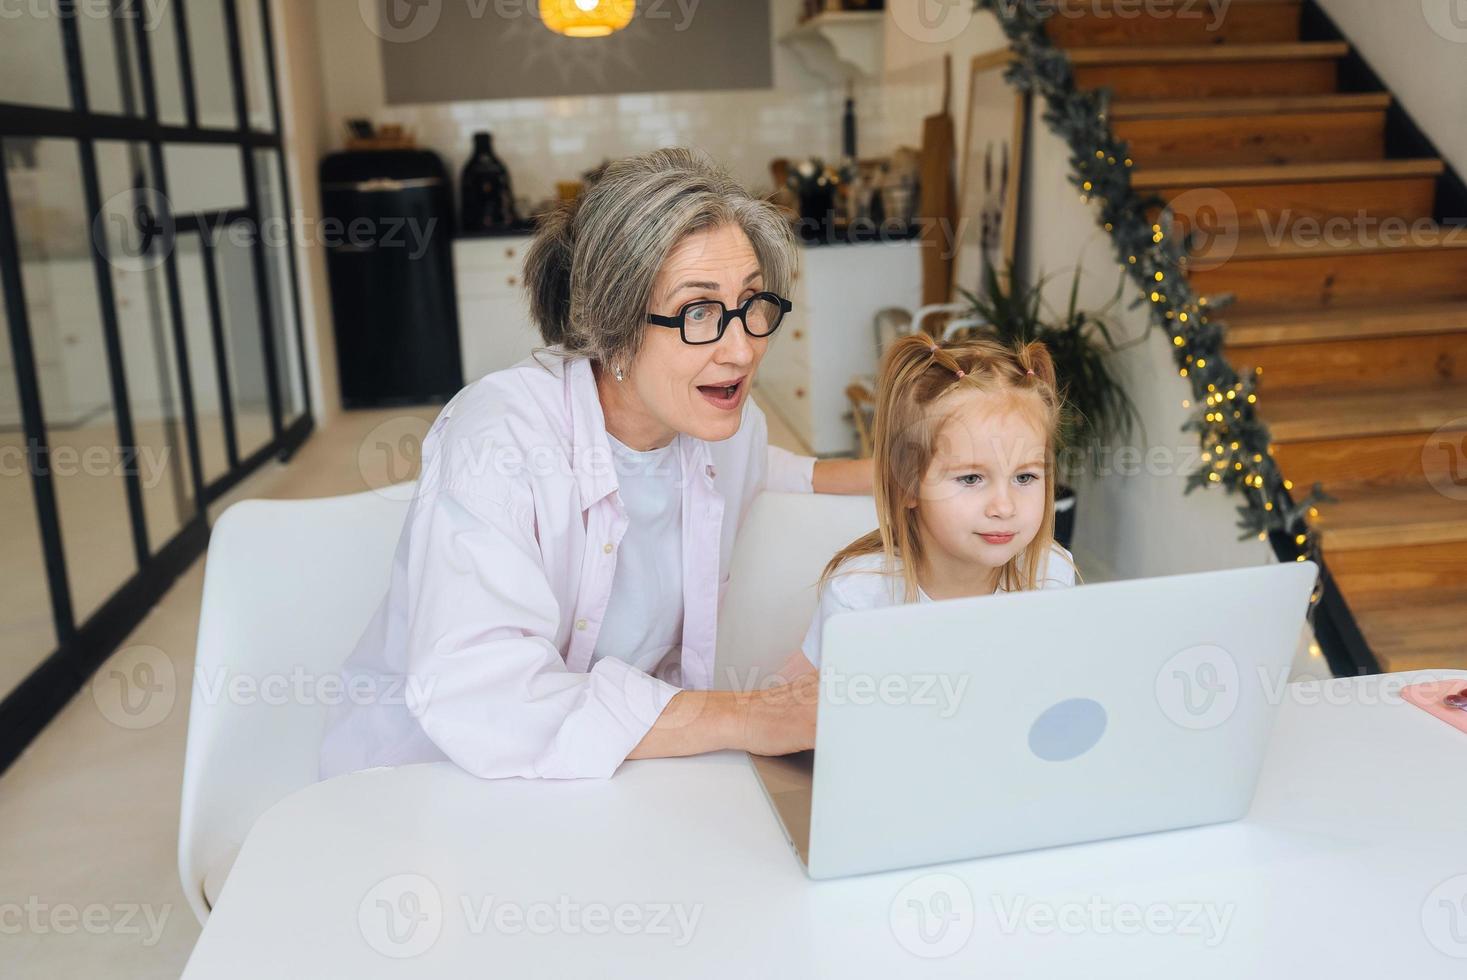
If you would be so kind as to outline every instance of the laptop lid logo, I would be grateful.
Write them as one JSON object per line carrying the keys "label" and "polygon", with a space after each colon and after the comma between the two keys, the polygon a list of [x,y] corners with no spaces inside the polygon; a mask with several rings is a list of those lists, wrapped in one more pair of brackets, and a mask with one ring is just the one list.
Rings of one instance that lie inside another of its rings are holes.
{"label": "laptop lid logo", "polygon": [[1056,703],[1041,713],[1031,726],[1028,740],[1031,751],[1040,759],[1053,762],[1069,761],[1086,753],[1100,741],[1107,729],[1108,717],[1102,705],[1090,698],[1073,698]]}

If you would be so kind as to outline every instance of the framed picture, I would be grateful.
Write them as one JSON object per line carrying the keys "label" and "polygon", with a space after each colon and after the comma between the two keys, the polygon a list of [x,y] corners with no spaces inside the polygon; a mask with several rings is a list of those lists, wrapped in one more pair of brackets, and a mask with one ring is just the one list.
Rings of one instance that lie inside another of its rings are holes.
{"label": "framed picture", "polygon": [[995,268],[1005,289],[1016,251],[1023,158],[1028,124],[1028,99],[1024,93],[1015,91],[1002,77],[1013,56],[1006,48],[972,58],[964,134],[961,153],[957,253],[955,262],[953,300],[961,299],[958,289],[981,294],[988,268]]}

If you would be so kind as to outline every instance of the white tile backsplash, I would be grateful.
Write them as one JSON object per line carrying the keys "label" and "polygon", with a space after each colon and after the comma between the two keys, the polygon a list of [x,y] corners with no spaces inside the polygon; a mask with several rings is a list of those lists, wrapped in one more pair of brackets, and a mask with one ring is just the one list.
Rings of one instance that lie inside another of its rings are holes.
{"label": "white tile backsplash", "polygon": [[[536,201],[553,195],[556,181],[575,179],[604,160],[645,152],[661,146],[686,145],[706,149],[750,190],[760,194],[770,189],[769,162],[777,157],[834,159],[839,155],[844,91],[837,86],[740,90],[564,97],[385,107],[380,114],[383,121],[400,124],[416,133],[419,143],[440,153],[456,176],[471,152],[473,133],[484,128],[494,133],[496,151],[510,169],[516,194]],[[871,81],[856,86],[859,149],[862,156],[886,154],[899,145],[919,145],[922,119],[940,106],[941,90],[933,83],[881,84]]]}

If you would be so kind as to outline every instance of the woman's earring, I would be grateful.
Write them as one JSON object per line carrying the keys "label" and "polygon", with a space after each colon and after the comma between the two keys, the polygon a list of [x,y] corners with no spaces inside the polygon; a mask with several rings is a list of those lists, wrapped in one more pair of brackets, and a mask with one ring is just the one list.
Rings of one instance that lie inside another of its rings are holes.
{"label": "woman's earring", "polygon": [[624,381],[624,374],[623,369],[618,365],[614,370],[615,379],[619,382]]}

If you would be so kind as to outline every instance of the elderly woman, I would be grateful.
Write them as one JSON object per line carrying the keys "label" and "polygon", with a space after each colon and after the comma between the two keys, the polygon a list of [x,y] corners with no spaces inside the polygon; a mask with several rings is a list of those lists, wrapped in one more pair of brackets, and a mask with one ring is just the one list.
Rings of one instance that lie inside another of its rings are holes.
{"label": "elderly woman", "polygon": [[525,260],[531,312],[549,349],[465,387],[444,407],[423,444],[422,475],[399,542],[387,595],[342,671],[352,696],[329,724],[320,759],[323,777],[371,766],[445,759],[481,777],[610,776],[624,759],[687,755],[728,748],[778,755],[814,746],[815,675],[759,692],[712,692],[717,612],[739,526],[760,490],[870,493],[869,463],[802,458],[768,445],[766,420],[748,395],[760,362],[787,311],[798,251],[786,221],[773,206],[749,195],[700,153],[667,149],[612,164],[576,205],[565,206],[545,219]]}

